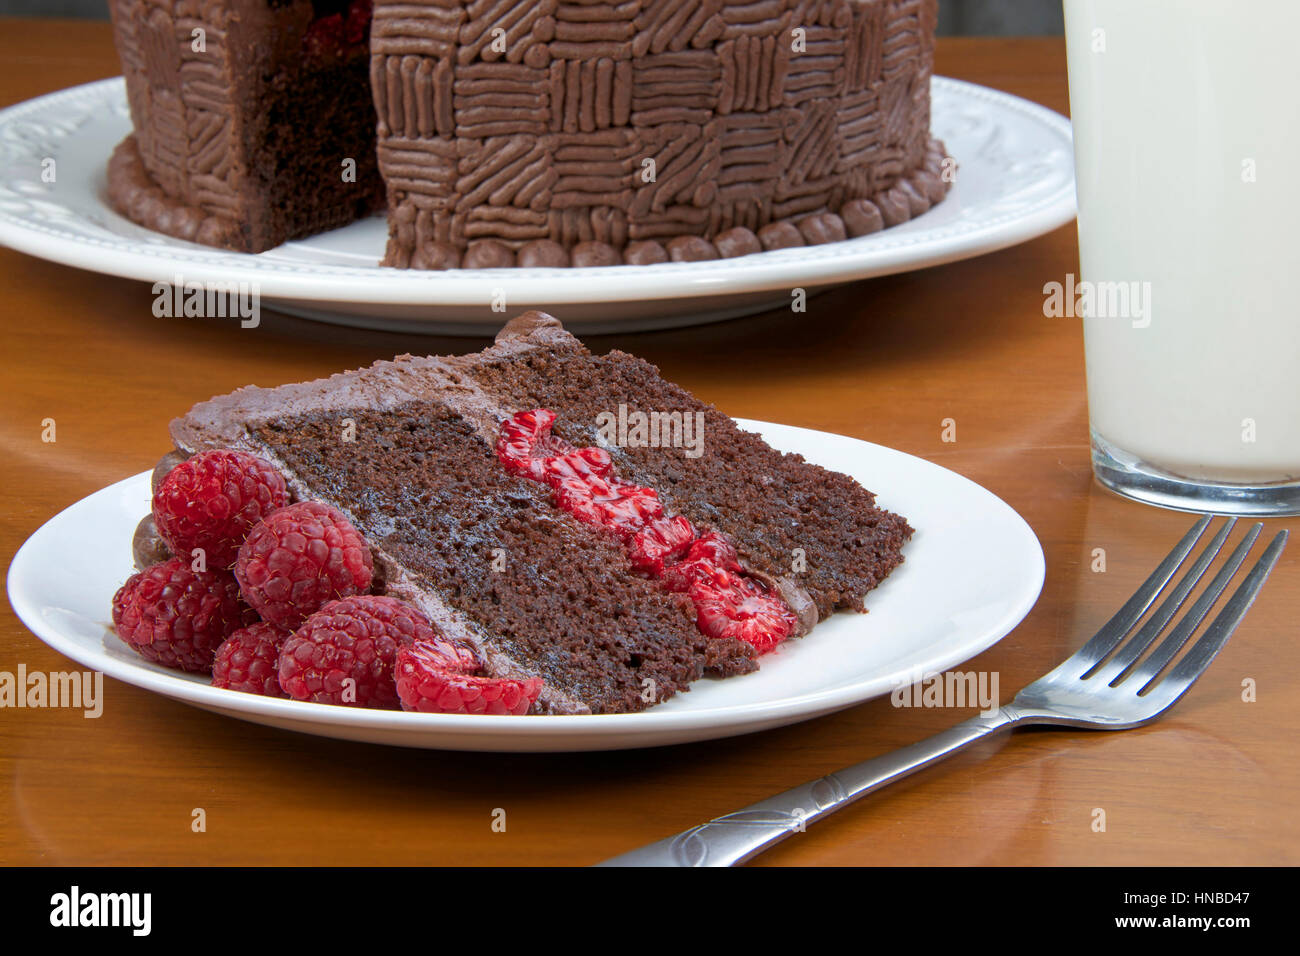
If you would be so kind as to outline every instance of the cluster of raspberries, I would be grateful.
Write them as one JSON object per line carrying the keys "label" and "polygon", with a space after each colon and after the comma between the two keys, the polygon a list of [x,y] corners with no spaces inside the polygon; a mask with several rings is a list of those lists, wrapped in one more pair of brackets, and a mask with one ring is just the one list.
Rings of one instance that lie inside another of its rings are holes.
{"label": "cluster of raspberries", "polygon": [[474,650],[441,636],[421,611],[392,597],[372,594],[374,564],[368,544],[343,514],[323,501],[291,501],[284,479],[270,463],[242,451],[216,450],[198,453],[173,467],[157,482],[152,504],[153,523],[172,556],[132,576],[113,598],[112,619],[118,637],[150,661],[189,672],[211,673],[213,686],[263,695],[332,704],[443,713],[525,714],[539,694],[542,680],[485,677]]}

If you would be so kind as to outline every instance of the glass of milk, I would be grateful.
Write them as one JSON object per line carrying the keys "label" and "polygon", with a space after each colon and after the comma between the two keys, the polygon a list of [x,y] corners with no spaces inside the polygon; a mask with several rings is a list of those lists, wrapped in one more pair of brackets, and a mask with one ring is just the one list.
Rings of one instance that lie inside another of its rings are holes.
{"label": "glass of milk", "polygon": [[1083,316],[1094,473],[1104,485],[1131,498],[1178,509],[1261,515],[1300,514],[1300,295],[1300,180],[1300,0],[1064,0],[1070,92],[1077,175],[1080,272],[1061,281],[1064,314]]}

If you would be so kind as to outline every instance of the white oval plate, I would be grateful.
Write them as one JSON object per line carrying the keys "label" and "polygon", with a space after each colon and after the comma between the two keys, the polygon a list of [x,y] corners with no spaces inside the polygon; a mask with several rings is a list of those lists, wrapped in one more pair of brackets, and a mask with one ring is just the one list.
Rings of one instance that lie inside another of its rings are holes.
{"label": "white oval plate", "polygon": [[1021,621],[1038,598],[1044,578],[1044,557],[1034,533],[1016,512],[978,484],[923,459],[852,438],[776,424],[739,420],[740,426],[760,433],[772,446],[850,475],[877,493],[881,506],[905,515],[918,531],[904,550],[905,561],[868,599],[869,614],[837,613],[806,636],[763,656],[758,673],[722,680],[707,679],[649,711],[626,715],[505,717],[425,714],[351,708],[268,698],[211,687],[204,679],[150,664],[121,642],[109,628],[109,608],[115,591],[132,572],[130,548],[134,527],[149,508],[149,472],[110,485],[63,511],[33,534],[14,558],[8,574],[8,597],[19,618],[48,645],[85,667],[202,708],[262,724],[324,736],[395,745],[453,750],[539,752],[625,749],[727,737],[795,723],[860,703],[958,664],[996,643]]}
{"label": "white oval plate", "polygon": [[[987,253],[1036,237],[1071,220],[1076,215],[1071,130],[1066,117],[1015,96],[939,76],[932,83],[932,129],[960,164],[955,185],[945,201],[913,221],[874,235],[833,244],[770,252],[714,262],[595,268],[421,271],[380,268],[388,230],[382,216],[255,255],[222,251],[181,241],[141,228],[115,213],[105,201],[105,167],[111,151],[131,129],[121,78],[80,86],[22,103],[0,112],[0,242],[23,252],[76,267],[151,282],[254,282],[265,306],[314,319],[363,327],[473,335],[491,335],[503,321],[491,305],[503,292],[510,312],[536,308],[562,315],[573,333],[621,332],[695,324],[789,305],[794,287],[812,291],[866,278],[927,267]],[[55,160],[55,182],[41,179],[46,159]]]}

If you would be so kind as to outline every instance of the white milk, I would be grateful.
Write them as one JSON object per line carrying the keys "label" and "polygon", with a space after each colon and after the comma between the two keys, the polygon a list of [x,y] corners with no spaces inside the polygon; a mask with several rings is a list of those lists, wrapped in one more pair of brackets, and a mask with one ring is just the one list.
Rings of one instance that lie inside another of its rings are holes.
{"label": "white milk", "polygon": [[1129,316],[1085,318],[1088,397],[1093,433],[1156,468],[1191,479],[1252,484],[1300,480],[1300,173],[1300,0],[1064,0],[1078,185],[1081,282],[1150,283],[1144,316],[1130,305]]}

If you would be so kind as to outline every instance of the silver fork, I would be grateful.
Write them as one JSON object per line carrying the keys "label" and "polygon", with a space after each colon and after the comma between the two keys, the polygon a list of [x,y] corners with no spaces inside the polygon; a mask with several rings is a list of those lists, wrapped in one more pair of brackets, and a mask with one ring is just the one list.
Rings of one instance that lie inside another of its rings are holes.
{"label": "silver fork", "polygon": [[1289,533],[1280,531],[1196,643],[1173,666],[1169,666],[1211,610],[1241,566],[1264,526],[1255,523],[1192,605],[1148,656],[1141,657],[1166,629],[1226,542],[1236,520],[1228,519],[1149,618],[1137,627],[1209,526],[1210,515],[1198,521],[1129,600],[1081,649],[988,716],[979,715],[922,741],[834,773],[605,862],[600,866],[730,866],[743,863],[821,818],[893,782],[929,766],[982,739],[1024,725],[1046,725],[1111,730],[1131,729],[1152,722],[1173,705],[1206,670],[1248,611],[1283,550]]}

